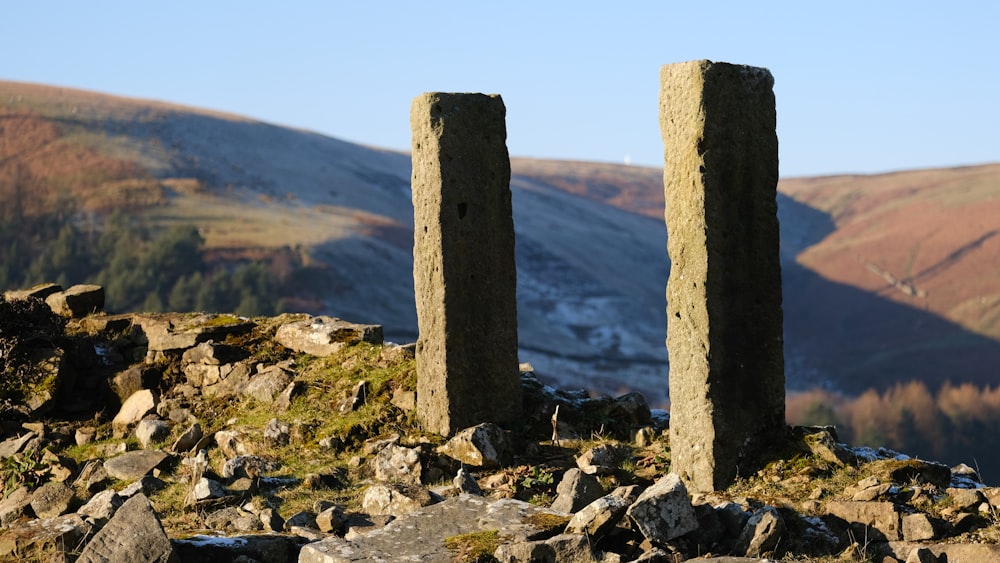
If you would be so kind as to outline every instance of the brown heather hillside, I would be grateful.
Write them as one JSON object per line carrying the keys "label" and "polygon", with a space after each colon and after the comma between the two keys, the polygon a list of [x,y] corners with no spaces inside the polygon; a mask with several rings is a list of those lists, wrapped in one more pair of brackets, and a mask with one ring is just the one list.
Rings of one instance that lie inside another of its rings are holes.
{"label": "brown heather hillside", "polygon": [[936,170],[919,170],[869,176],[850,176],[790,179],[781,183],[782,191],[797,201],[829,214],[836,230],[822,241],[798,256],[798,262],[828,279],[855,287],[905,305],[937,314],[979,334],[1000,340],[1000,164]]}
{"label": "brown heather hillside", "polygon": [[[47,194],[39,205],[72,196],[90,213],[122,207],[153,230],[188,222],[197,226],[210,259],[234,261],[278,257],[311,272],[298,295],[284,297],[313,313],[384,324],[388,339],[405,342],[416,337],[411,272],[412,217],[409,156],[215,112],[47,86],[0,82],[0,188],[9,189],[12,178],[31,177]],[[871,387],[884,391],[917,378],[933,391],[945,382],[993,385],[1000,360],[1000,212],[1000,165],[863,176],[785,179],[779,185],[788,384],[793,391],[819,386],[858,394]],[[661,170],[601,163],[512,159],[512,186],[517,244],[519,323],[522,358],[560,385],[582,387],[601,393],[641,390],[655,406],[666,401],[665,290],[667,271]]]}

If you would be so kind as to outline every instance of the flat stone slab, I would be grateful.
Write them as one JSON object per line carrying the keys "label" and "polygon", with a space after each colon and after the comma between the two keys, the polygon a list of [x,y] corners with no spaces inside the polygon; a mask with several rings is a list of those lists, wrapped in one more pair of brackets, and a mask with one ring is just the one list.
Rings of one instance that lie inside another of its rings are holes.
{"label": "flat stone slab", "polygon": [[138,450],[127,452],[119,456],[104,461],[104,469],[110,477],[126,481],[133,481],[147,475],[167,458],[168,454],[160,450]]}
{"label": "flat stone slab", "polygon": [[456,555],[444,547],[444,539],[457,535],[481,531],[498,530],[503,534],[506,543],[536,540],[551,535],[547,529],[530,524],[532,516],[546,514],[569,517],[563,514],[513,499],[494,500],[463,494],[417,511],[352,540],[335,537],[308,544],[300,550],[299,563],[348,563],[366,561],[452,561]]}
{"label": "flat stone slab", "polygon": [[148,341],[148,351],[159,351],[185,350],[207,340],[223,340],[227,334],[242,334],[250,331],[256,325],[251,321],[227,315],[204,314],[192,315],[174,313],[134,315],[133,324],[139,326]]}
{"label": "flat stone slab", "polygon": [[355,324],[337,318],[325,316],[319,316],[312,318],[293,322],[280,326],[275,335],[275,340],[287,348],[297,351],[321,357],[330,355],[347,346],[363,342],[378,344],[383,343],[383,330],[381,325]]}

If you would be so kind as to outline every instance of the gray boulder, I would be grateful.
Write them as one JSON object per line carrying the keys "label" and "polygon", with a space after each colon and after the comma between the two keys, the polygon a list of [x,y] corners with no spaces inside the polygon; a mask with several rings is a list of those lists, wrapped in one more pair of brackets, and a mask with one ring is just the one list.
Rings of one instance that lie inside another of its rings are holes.
{"label": "gray boulder", "polygon": [[410,484],[420,484],[421,480],[422,469],[420,456],[417,450],[393,444],[390,444],[380,450],[371,461],[375,478],[383,482],[394,482]]}
{"label": "gray boulder", "polygon": [[604,443],[589,449],[576,459],[577,466],[585,473],[592,475],[603,475],[612,474],[619,466],[625,458],[628,452],[627,448],[616,444]]}
{"label": "gray boulder", "polygon": [[383,331],[381,325],[354,324],[340,319],[326,316],[319,316],[286,324],[279,327],[275,335],[275,340],[289,349],[321,357],[335,353],[344,347],[362,342],[381,344],[383,340]]}
{"label": "gray boulder", "polygon": [[325,533],[335,533],[341,531],[347,522],[347,517],[341,507],[334,505],[323,510],[315,517],[315,523],[319,530]]}
{"label": "gray boulder", "polygon": [[149,474],[169,457],[165,452],[158,450],[135,450],[104,461],[104,469],[110,477],[130,482]]}
{"label": "gray boulder", "polygon": [[146,415],[155,411],[158,400],[158,396],[154,391],[147,389],[142,389],[132,394],[122,405],[119,411],[112,421],[112,425],[115,429],[115,432],[121,434],[125,428],[129,427],[137,423]]}
{"label": "gray boulder", "polygon": [[627,510],[627,514],[646,538],[657,544],[664,544],[698,528],[698,521],[685,486],[676,473],[669,473],[643,492],[639,497]]}
{"label": "gray boulder", "polygon": [[5,527],[17,520],[28,515],[32,495],[27,487],[22,486],[15,489],[0,500],[0,527]]}
{"label": "gray boulder", "polygon": [[195,422],[186,430],[180,435],[170,448],[173,453],[186,453],[197,447],[204,436],[203,431],[199,423]]}
{"label": "gray boulder", "polygon": [[336,536],[302,546],[298,563],[331,563],[373,561],[453,561],[456,555],[445,547],[445,539],[462,534],[492,530],[502,530],[506,543],[518,543],[535,540],[551,532],[536,525],[540,515],[560,516],[550,510],[513,499],[493,500],[471,495],[460,495],[402,516],[383,526],[347,540]]}
{"label": "gray boulder", "polygon": [[96,494],[76,512],[88,522],[98,527],[102,526],[110,520],[114,513],[123,503],[123,499],[112,489],[107,489]]}
{"label": "gray boulder", "polygon": [[434,502],[430,492],[424,487],[417,485],[391,484],[375,484],[368,488],[364,495],[362,503],[363,509],[368,514],[377,516],[382,515],[400,516],[413,512]]}
{"label": "gray boulder", "polygon": [[136,426],[135,431],[135,435],[143,449],[149,448],[156,442],[160,442],[166,439],[170,433],[170,424],[165,421],[156,419],[142,419]]}
{"label": "gray boulder", "polygon": [[438,448],[438,452],[468,465],[487,469],[498,468],[505,464],[511,456],[509,442],[503,429],[492,423],[484,423],[460,431],[443,445]]}
{"label": "gray boulder", "polygon": [[225,537],[198,535],[172,541],[176,553],[184,563],[214,563],[230,561],[237,562],[295,563],[299,548],[297,540],[291,536],[253,534],[243,536]]}
{"label": "gray boulder", "polygon": [[598,561],[591,549],[591,543],[586,536],[574,534],[561,534],[548,539],[524,542],[502,544],[493,554],[500,563],[538,562],[569,563]]}
{"label": "gray boulder", "polygon": [[33,492],[29,503],[35,515],[40,518],[50,518],[62,515],[68,512],[77,502],[74,491],[70,486],[60,482],[50,482],[41,486]]}
{"label": "gray boulder", "polygon": [[766,505],[751,516],[738,539],[734,549],[734,553],[748,557],[761,557],[768,553],[773,551],[785,532],[786,528],[784,521],[777,509]]}
{"label": "gray boulder", "polygon": [[205,477],[201,477],[195,484],[192,492],[192,496],[195,501],[217,498],[222,498],[228,495],[228,492],[222,484],[215,480]]}
{"label": "gray boulder", "polygon": [[[65,546],[78,546],[91,532],[91,526],[75,513],[51,518],[36,519],[20,524],[15,523],[0,534],[0,561],[25,561],[26,556],[48,554],[65,549]],[[48,561],[59,561],[54,558]]]}
{"label": "gray boulder", "polygon": [[241,391],[244,396],[252,397],[261,402],[269,404],[274,402],[276,397],[292,382],[294,373],[287,369],[278,365],[274,365],[267,368],[251,377]]}
{"label": "gray boulder", "polygon": [[159,563],[175,563],[179,561],[167,536],[146,495],[138,494],[131,498],[122,505],[111,519],[93,538],[85,547],[77,560],[78,563],[136,563],[140,562]]}
{"label": "gray boulder", "polygon": [[103,287],[98,285],[75,285],[65,290],[48,295],[44,300],[57,315],[70,318],[81,318],[90,314],[102,311],[105,303],[105,292]]}
{"label": "gray boulder", "polygon": [[625,515],[631,503],[630,499],[614,494],[610,494],[597,499],[575,513],[565,529],[565,533],[580,534],[585,534],[597,542],[618,524]]}
{"label": "gray boulder", "polygon": [[604,495],[604,491],[599,481],[594,477],[576,468],[572,468],[566,471],[557,487],[557,497],[550,507],[554,510],[571,514],[576,512]]}

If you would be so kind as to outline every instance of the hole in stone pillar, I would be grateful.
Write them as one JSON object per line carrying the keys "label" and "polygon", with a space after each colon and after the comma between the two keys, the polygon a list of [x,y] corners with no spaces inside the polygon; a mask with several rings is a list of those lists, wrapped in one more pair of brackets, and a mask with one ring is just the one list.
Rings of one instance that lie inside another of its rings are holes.
{"label": "hole in stone pillar", "polygon": [[463,202],[458,204],[458,215],[459,219],[463,219],[466,215],[467,211],[467,204]]}
{"label": "hole in stone pillar", "polygon": [[681,315],[679,311],[677,312],[675,312],[675,317],[679,319],[681,318]]}

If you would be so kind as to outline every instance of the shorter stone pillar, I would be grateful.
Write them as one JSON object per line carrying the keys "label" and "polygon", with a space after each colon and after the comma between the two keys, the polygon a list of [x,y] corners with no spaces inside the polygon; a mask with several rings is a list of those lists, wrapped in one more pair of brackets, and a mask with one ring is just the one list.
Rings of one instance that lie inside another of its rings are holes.
{"label": "shorter stone pillar", "polygon": [[667,287],[668,338],[672,468],[694,492],[725,489],[736,475],[753,473],[763,454],[785,435],[781,279],[776,194],[778,175],[778,151],[773,77],[767,69],[698,60],[661,67],[660,122],[665,148],[664,180],[669,254],[672,266]]}
{"label": "shorter stone pillar", "polygon": [[521,392],[517,353],[516,281],[509,159],[506,147],[505,107],[499,95],[426,93],[415,98],[411,107],[414,225],[414,282],[419,334],[416,353],[417,381],[417,415],[426,429],[446,436],[484,421],[502,425],[516,421],[521,411]]}

